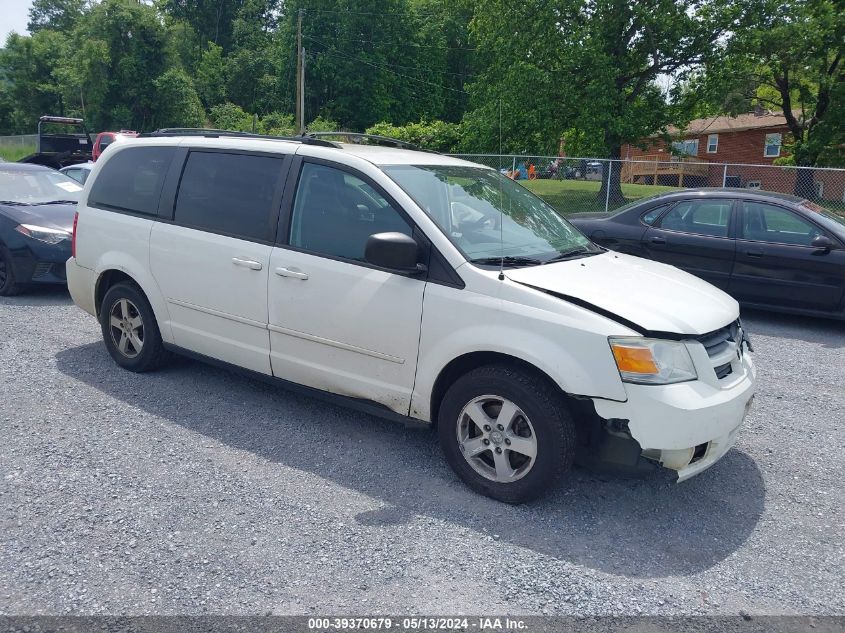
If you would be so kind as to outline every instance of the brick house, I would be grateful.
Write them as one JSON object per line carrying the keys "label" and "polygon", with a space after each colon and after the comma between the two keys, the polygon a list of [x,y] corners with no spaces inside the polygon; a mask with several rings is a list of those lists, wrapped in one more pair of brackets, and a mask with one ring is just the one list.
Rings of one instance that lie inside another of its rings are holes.
{"label": "brick house", "polygon": [[[784,147],[790,134],[783,114],[759,110],[734,117],[720,116],[694,120],[683,130],[671,127],[667,131],[673,140],[668,144],[659,135],[643,141],[644,148],[633,145],[623,145],[621,158],[636,162],[625,163],[622,174],[623,182],[697,187],[704,186],[729,186],[792,193],[794,189],[796,169],[770,167],[776,159],[786,154]],[[814,176],[816,191],[819,198],[840,201],[845,200],[845,172],[832,172],[817,170]]]}

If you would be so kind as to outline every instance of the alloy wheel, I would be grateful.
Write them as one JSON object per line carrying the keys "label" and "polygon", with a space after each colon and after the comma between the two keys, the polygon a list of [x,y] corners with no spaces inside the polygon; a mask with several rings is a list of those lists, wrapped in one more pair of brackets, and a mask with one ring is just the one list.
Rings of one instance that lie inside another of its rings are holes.
{"label": "alloy wheel", "polygon": [[527,415],[514,403],[506,398],[494,395],[484,395],[473,399],[463,407],[457,421],[457,439],[461,453],[469,465],[479,474],[489,480],[501,483],[513,482],[525,476],[534,465],[537,453],[537,442],[535,432]]}
{"label": "alloy wheel", "polygon": [[144,343],[144,327],[143,320],[137,307],[132,301],[123,298],[114,302],[109,313],[109,328],[114,346],[122,355],[128,358],[135,358],[141,353]]}

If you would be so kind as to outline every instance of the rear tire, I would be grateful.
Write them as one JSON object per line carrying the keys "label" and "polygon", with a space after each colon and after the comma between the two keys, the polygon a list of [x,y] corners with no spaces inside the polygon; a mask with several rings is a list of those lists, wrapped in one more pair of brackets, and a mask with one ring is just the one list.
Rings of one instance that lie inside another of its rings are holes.
{"label": "rear tire", "polygon": [[476,492],[507,503],[520,503],[532,500],[548,492],[561,475],[570,469],[574,460],[577,429],[561,392],[544,378],[513,366],[491,365],[474,369],[457,380],[447,391],[440,405],[438,417],[438,436],[448,463],[463,481]]}
{"label": "rear tire", "polygon": [[13,265],[12,256],[9,250],[0,246],[0,296],[13,296],[19,294],[23,289],[21,285],[17,282]]}
{"label": "rear tire", "polygon": [[143,293],[134,283],[122,282],[110,288],[104,296],[100,310],[100,322],[103,336],[106,347],[115,362],[123,368],[138,373],[152,371],[164,365],[169,359],[170,355],[164,347],[152,308]]}

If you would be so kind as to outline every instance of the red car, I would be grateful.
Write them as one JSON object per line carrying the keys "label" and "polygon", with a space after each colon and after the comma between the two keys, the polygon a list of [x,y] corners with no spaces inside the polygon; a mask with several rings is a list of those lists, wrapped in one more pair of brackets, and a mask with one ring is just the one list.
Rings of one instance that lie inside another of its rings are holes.
{"label": "red car", "polygon": [[102,132],[97,135],[94,144],[92,154],[92,160],[95,162],[105,149],[111,144],[126,138],[133,138],[138,136],[137,131],[121,130],[118,132]]}

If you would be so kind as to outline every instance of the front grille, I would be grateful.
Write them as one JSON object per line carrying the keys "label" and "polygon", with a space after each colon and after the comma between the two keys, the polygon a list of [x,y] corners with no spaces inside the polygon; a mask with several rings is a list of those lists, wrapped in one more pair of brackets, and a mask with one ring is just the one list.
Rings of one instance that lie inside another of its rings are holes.
{"label": "front grille", "polygon": [[43,262],[38,262],[35,267],[32,276],[33,278],[37,278],[45,276],[49,274],[52,264]]}
{"label": "front grille", "polygon": [[61,263],[37,262],[33,271],[32,278],[36,279],[47,276],[51,274],[58,278],[63,280],[66,279],[66,271],[65,264]]}
{"label": "front grille", "polygon": [[713,332],[698,337],[698,341],[703,345],[709,357],[717,378],[721,380],[733,373],[732,363],[737,357],[737,350],[741,342],[742,335],[739,321],[736,321]]}
{"label": "front grille", "polygon": [[715,368],[714,367],[716,375],[720,380],[724,378],[732,373],[732,367],[731,363],[727,363]]}

